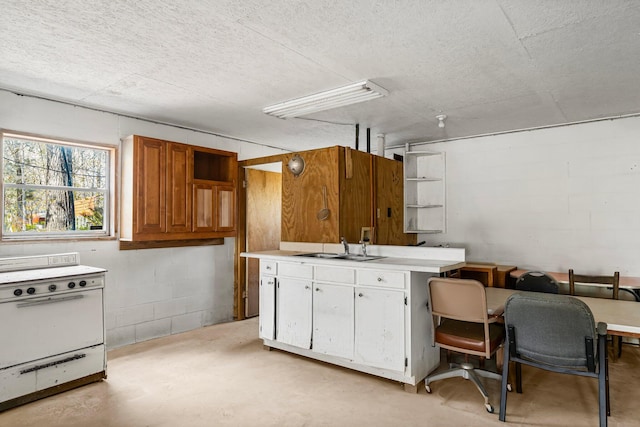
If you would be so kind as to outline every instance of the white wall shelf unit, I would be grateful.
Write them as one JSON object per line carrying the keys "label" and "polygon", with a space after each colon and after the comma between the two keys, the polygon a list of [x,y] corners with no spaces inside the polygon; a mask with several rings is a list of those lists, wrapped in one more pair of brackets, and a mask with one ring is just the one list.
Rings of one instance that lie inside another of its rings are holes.
{"label": "white wall shelf unit", "polygon": [[438,152],[418,150],[413,149],[410,145],[406,143],[404,155],[404,232],[409,233],[422,233],[427,234],[444,233],[446,229],[445,195],[446,191],[445,182],[445,168],[446,164],[444,152]]}

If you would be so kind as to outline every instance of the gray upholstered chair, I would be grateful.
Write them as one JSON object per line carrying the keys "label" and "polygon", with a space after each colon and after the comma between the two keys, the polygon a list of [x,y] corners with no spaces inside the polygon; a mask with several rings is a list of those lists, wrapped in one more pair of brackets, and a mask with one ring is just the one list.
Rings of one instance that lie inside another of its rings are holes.
{"label": "gray upholstered chair", "polygon": [[[428,282],[432,312],[434,319],[434,342],[442,348],[470,355],[478,356],[489,359],[500,349],[504,341],[504,329],[497,316],[488,316],[485,289],[483,284],[475,280],[432,277]],[[483,377],[500,380],[502,376],[498,373],[476,368],[470,363],[450,363],[449,370],[428,376],[425,380],[425,386],[427,393],[431,393],[430,384],[435,381],[448,378],[459,377],[472,381],[484,397],[486,411],[493,413],[493,407],[490,403],[488,394],[479,377]]]}
{"label": "gray upholstered chair", "polygon": [[[608,364],[606,344],[607,324],[599,322],[596,328],[591,309],[583,302],[570,296],[539,293],[518,293],[509,296],[505,304],[504,317],[506,330],[505,351],[502,379],[501,401],[499,419],[505,422],[508,384],[509,362],[515,362],[554,372],[598,378],[599,414],[600,426],[606,426],[609,413]],[[516,371],[516,381],[521,381]]]}
{"label": "gray upholstered chair", "polygon": [[[523,291],[538,292],[555,294],[559,294],[559,286],[557,281],[549,275],[540,271],[530,271],[521,275],[517,280],[515,284],[515,289]],[[522,392],[521,386],[522,382],[521,379],[521,364],[516,362],[515,366],[516,376],[516,389],[518,393]]]}
{"label": "gray upholstered chair", "polygon": [[517,280],[515,284],[515,289],[517,290],[538,292],[558,294],[558,283],[554,278],[544,272],[536,271],[530,271],[521,275]]}

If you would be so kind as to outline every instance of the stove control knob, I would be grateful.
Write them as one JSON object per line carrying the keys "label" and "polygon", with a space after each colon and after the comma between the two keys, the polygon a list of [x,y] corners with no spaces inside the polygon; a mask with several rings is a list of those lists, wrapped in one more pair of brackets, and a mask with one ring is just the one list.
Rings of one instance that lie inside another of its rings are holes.
{"label": "stove control knob", "polygon": [[13,293],[16,296],[21,296],[23,292],[22,289],[15,289]]}
{"label": "stove control knob", "polygon": [[81,280],[79,283],[80,288],[81,287],[85,287],[87,283],[85,280]]}
{"label": "stove control knob", "polygon": [[69,282],[68,284],[68,288],[71,289],[75,288],[76,284],[75,282]]}
{"label": "stove control knob", "polygon": [[27,290],[27,293],[30,295],[35,294],[36,290],[35,288],[31,287],[30,286]]}
{"label": "stove control knob", "polygon": [[57,287],[55,284],[50,284],[52,285],[49,285],[48,289],[50,289],[48,290],[52,292],[54,291],[58,288]]}

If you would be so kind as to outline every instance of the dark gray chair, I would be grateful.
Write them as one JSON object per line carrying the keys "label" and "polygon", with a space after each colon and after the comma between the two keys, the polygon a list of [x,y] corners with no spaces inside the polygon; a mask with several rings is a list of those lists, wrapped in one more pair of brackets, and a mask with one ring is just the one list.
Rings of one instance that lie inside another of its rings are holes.
{"label": "dark gray chair", "polygon": [[515,290],[538,292],[558,294],[558,289],[559,289],[557,281],[552,277],[544,272],[536,271],[530,271],[521,275],[517,280],[515,284]]}
{"label": "dark gray chair", "polygon": [[[544,272],[538,271],[530,271],[521,275],[517,280],[515,284],[515,290],[546,293],[557,294],[559,293],[559,286],[557,281],[552,277]],[[518,393],[522,393],[521,384],[521,366],[519,362],[515,364],[517,382],[516,380],[516,389]]]}
{"label": "dark gray chair", "polygon": [[[606,426],[609,413],[608,369],[607,348],[607,325],[600,321],[596,327],[591,310],[584,302],[569,296],[538,293],[518,293],[510,296],[506,301],[504,315],[506,332],[505,349],[505,358],[503,368],[501,398],[499,420],[505,422],[508,384],[509,362],[515,362],[554,372],[598,378],[599,412],[600,427]],[[516,371],[516,381],[521,381]]]}

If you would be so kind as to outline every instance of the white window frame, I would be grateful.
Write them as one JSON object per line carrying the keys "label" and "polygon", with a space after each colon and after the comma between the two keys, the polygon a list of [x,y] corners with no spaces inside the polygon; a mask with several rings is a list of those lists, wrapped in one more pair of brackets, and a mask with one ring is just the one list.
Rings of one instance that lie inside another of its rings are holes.
{"label": "white window frame", "polygon": [[104,193],[103,230],[76,230],[57,232],[11,232],[7,233],[4,229],[4,213],[5,188],[25,188],[37,190],[45,189],[52,190],[69,190],[69,187],[48,186],[36,185],[4,183],[4,158],[0,163],[0,184],[1,190],[0,217],[3,223],[0,227],[1,241],[19,241],[36,240],[40,241],[55,240],[68,240],[113,238],[115,231],[114,221],[115,217],[115,190],[116,186],[115,179],[115,169],[117,152],[116,147],[104,144],[86,142],[63,138],[57,138],[22,132],[0,129],[0,153],[4,154],[4,137],[29,140],[65,146],[86,148],[105,151],[107,155],[106,166],[106,172],[108,176],[105,189],[74,187],[72,191],[87,191]]}

